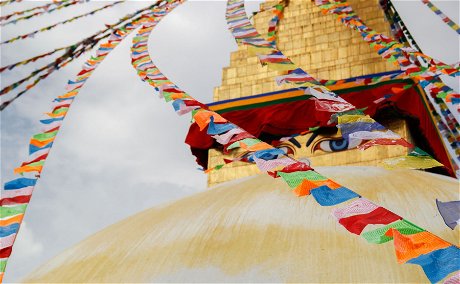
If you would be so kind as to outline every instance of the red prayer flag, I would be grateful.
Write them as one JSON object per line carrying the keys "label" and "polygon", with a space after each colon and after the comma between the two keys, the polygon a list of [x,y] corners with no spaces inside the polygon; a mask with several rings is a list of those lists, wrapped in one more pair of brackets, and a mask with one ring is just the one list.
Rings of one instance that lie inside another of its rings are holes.
{"label": "red prayer flag", "polygon": [[386,225],[395,221],[402,219],[401,217],[386,209],[382,207],[378,207],[378,208],[366,214],[356,215],[340,219],[339,222],[341,224],[350,232],[355,234],[360,235],[366,226],[370,224],[381,224]]}

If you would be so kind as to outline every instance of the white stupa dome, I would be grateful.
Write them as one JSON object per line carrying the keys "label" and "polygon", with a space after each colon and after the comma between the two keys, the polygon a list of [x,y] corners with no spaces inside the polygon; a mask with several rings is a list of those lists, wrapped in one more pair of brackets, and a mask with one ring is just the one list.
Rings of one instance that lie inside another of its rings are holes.
{"label": "white stupa dome", "polygon": [[[361,237],[347,232],[331,215],[331,207],[322,207],[310,196],[297,198],[281,179],[274,179],[266,175],[258,175],[225,183],[209,190],[161,207],[150,209],[130,217],[97,233],[71,248],[39,268],[25,279],[26,282],[237,282],[396,282],[429,282],[421,268],[416,265],[397,263],[392,242],[378,245],[368,243]],[[459,182],[454,179],[424,172],[407,170],[389,171],[375,167],[324,167],[317,170],[371,200],[391,210],[412,222],[454,244],[459,244],[459,230],[452,231],[444,223],[436,208],[435,198],[445,201],[458,199]]]}

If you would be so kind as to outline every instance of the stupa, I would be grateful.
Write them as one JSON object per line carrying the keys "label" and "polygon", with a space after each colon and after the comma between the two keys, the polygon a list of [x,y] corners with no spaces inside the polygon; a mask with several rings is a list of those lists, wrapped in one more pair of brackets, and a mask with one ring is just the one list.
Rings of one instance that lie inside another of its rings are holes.
{"label": "stupa", "polygon": [[[64,252],[29,275],[24,282],[361,282],[429,282],[421,268],[415,265],[401,265],[396,262],[393,245],[387,244],[371,244],[347,231],[336,222],[329,209],[318,204],[310,197],[297,198],[282,180],[261,175],[253,164],[236,162],[209,173],[209,190],[164,206],[150,209],[130,217],[99,232]],[[382,160],[407,154],[407,149],[401,146],[377,146],[363,152],[343,145],[336,133],[330,129],[309,131],[300,136],[279,142],[281,137],[288,136],[304,128],[303,120],[308,120],[308,114],[292,111],[297,107],[302,110],[304,100],[299,97],[298,90],[276,85],[273,79],[278,73],[261,66],[256,57],[249,55],[247,48],[241,45],[231,56],[230,66],[224,68],[222,85],[215,89],[214,102],[209,104],[212,109],[261,138],[272,142],[298,159],[310,162],[316,170],[410,220],[452,243],[458,245],[459,231],[447,228],[437,210],[435,200],[458,200],[458,181],[445,175],[412,170],[390,171],[377,166]],[[420,106],[426,105],[422,89],[410,79],[395,79],[399,73],[394,66],[386,62],[355,33],[334,20],[331,15],[323,15],[311,1],[291,0],[285,8],[284,17],[278,25],[277,46],[295,62],[316,77],[340,81],[330,88],[358,105],[378,101],[370,111],[387,127],[414,144],[422,144],[428,152],[448,165],[439,171],[449,175],[455,170],[448,158],[430,112],[411,113],[398,96],[417,98]],[[186,139],[203,168],[212,168],[224,161],[224,152],[203,137],[193,124]],[[377,0],[348,0],[367,24],[384,33],[391,34],[390,27]],[[262,11],[254,16],[254,24],[261,34],[266,33],[271,15],[269,9],[276,1],[268,1],[260,6]],[[372,85],[365,82],[377,76],[389,76],[388,80]],[[417,137],[411,130],[418,121],[425,134]],[[386,94],[393,98],[392,103],[386,102]],[[380,94],[378,99],[368,94]]]}

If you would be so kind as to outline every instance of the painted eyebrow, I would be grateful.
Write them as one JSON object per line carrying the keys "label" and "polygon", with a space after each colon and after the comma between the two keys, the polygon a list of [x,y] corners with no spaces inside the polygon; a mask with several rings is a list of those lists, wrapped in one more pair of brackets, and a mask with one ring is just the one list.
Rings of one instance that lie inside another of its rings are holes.
{"label": "painted eyebrow", "polygon": [[316,132],[312,132],[312,134],[306,143],[306,147],[309,147],[314,140],[319,134],[319,132],[315,131]]}

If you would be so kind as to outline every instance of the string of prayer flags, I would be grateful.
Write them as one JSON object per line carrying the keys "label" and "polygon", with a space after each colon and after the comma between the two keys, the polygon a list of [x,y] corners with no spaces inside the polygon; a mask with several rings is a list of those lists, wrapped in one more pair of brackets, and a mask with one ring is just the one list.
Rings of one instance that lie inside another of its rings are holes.
{"label": "string of prayer flags", "polygon": [[[50,75],[61,68],[65,66],[72,61],[88,50],[92,48],[92,46],[90,47],[86,46],[76,54],[74,56],[70,57],[63,55],[64,60],[57,59],[53,62],[46,65],[39,69],[34,71],[28,76],[6,87],[0,91],[0,96],[5,94],[17,88],[29,80],[35,78],[33,82],[27,85],[23,90],[18,93],[12,98],[8,100],[2,102],[0,106],[0,112],[4,109],[14,101],[21,96],[38,84],[42,80],[46,79]],[[47,72],[43,74],[40,72]]]}
{"label": "string of prayer flags", "polygon": [[447,16],[429,0],[421,0],[422,2],[423,3],[431,9],[435,14],[441,18],[444,23],[445,23],[455,31],[459,34],[460,34],[460,26],[459,26],[452,20]]}
{"label": "string of prayer flags", "polygon": [[6,70],[11,70],[16,67],[20,65],[25,65],[31,62],[33,62],[37,61],[37,60],[51,55],[62,50],[74,49],[72,44],[72,46],[62,47],[63,48],[58,48],[52,51],[36,56],[33,57],[22,61],[11,64],[0,68],[0,73],[1,73]]}
{"label": "string of prayer flags", "polygon": [[2,280],[6,265],[7,259],[11,253],[13,244],[19,227],[22,220],[34,186],[35,186],[37,179],[35,178],[18,178],[5,183],[3,188],[0,192],[0,214],[1,218],[0,223],[0,282]]}
{"label": "string of prayer flags", "polygon": [[[437,124],[440,133],[444,140],[443,142],[446,148],[450,149],[449,153],[455,153],[456,162],[452,156],[450,160],[454,160],[453,164],[457,164],[460,160],[460,126],[458,120],[458,116],[453,115],[443,98],[442,99],[439,95],[441,91],[445,93],[447,97],[446,102],[449,98],[449,95],[455,96],[459,95],[453,93],[452,89],[446,86],[439,80],[433,80],[429,81],[425,81],[421,82],[421,86],[431,94],[431,98],[427,98],[429,108]],[[460,111],[460,106],[454,97],[451,103],[458,106],[457,111]]]}
{"label": "string of prayer flags", "polygon": [[454,105],[458,105],[457,112],[460,107],[460,95],[448,86],[444,84],[441,80],[437,78],[433,78],[433,79],[421,81],[420,84],[423,88],[429,92],[434,101],[438,106],[440,108],[441,114],[448,124],[450,129],[452,130],[454,134],[458,135],[459,129],[460,129],[458,120],[452,114],[446,104],[446,102]]}
{"label": "string of prayer flags", "polygon": [[86,2],[82,0],[74,0],[70,1],[61,1],[62,3],[57,2],[53,3],[58,5],[50,9],[45,9],[41,11],[36,12],[32,14],[13,19],[9,21],[1,23],[0,26],[5,26],[11,24],[15,24],[18,22],[25,20],[45,14],[48,14],[62,9],[67,7]]}
{"label": "string of prayer flags", "polygon": [[[421,87],[425,88],[425,90],[431,94],[431,100],[428,96],[426,100],[428,103],[427,105],[433,117],[436,122],[436,125],[443,139],[444,146],[448,149],[452,150],[447,152],[451,158],[453,164],[458,164],[460,161],[460,132],[459,134],[460,127],[458,122],[456,118],[450,111],[443,99],[437,97],[437,90],[440,86],[445,85],[439,80],[432,80],[428,81],[421,81],[420,84]],[[451,156],[450,152],[455,153],[456,157]]]}
{"label": "string of prayer flags", "polygon": [[437,200],[436,199],[436,204],[439,212],[443,219],[446,225],[453,230],[454,230],[457,225],[460,224],[460,201],[454,201],[444,202]]}
{"label": "string of prayer flags", "polygon": [[[396,214],[382,207],[365,200],[357,194],[311,169],[307,164],[298,161],[275,149],[270,145],[255,138],[243,138],[252,135],[235,125],[236,128],[215,135],[216,141],[224,146],[233,141],[235,149],[242,148],[248,151],[245,155],[249,161],[261,158],[266,161],[286,160],[290,158],[293,163],[279,169],[267,173],[272,176],[279,176],[285,180],[289,187],[295,190],[298,187],[309,182],[316,185],[311,187],[311,193],[317,201],[327,206],[344,202],[355,198],[351,203],[354,207],[343,211],[336,216],[344,216],[339,220],[348,230],[359,235],[368,224],[378,224],[387,225],[404,219]],[[133,59],[133,66],[142,80],[147,82],[158,92],[163,85],[173,85],[180,90],[180,88],[164,76],[151,60],[149,54],[141,65]],[[153,28],[158,22],[158,18],[151,17],[138,33],[138,37],[133,38],[132,56],[136,56],[135,52],[139,52],[138,48],[145,46]],[[192,122],[202,113],[206,113],[207,119],[200,120],[203,125],[199,126],[204,130],[209,127],[216,113],[212,111],[205,105],[201,105],[191,112]],[[441,248],[439,238],[431,238],[426,234],[425,238],[428,242],[423,251],[432,251]],[[241,15],[241,11],[236,11],[241,5],[240,1],[229,0],[228,7],[232,9],[231,13]],[[165,9],[169,11],[177,4],[184,2],[180,0],[167,5]],[[344,113],[362,115],[362,111],[356,110]],[[225,163],[242,159],[242,155],[232,160],[226,159]],[[390,232],[391,236],[395,239],[399,238],[396,233]],[[396,241],[397,251],[400,251],[400,241]],[[447,258],[453,261],[455,256],[448,254]],[[230,123],[226,121],[221,123],[213,121],[216,125]],[[310,192],[306,190],[300,193],[307,196]],[[338,114],[330,119],[337,119],[343,114]],[[416,252],[409,254],[415,257],[419,256]],[[355,213],[365,212],[364,208],[368,208],[367,213],[361,214]],[[194,100],[191,96],[187,95],[187,100]],[[180,98],[170,97],[173,102]],[[149,77],[148,74],[155,74],[157,77]],[[361,205],[356,205],[360,199]],[[257,151],[274,149],[269,151]],[[425,230],[420,233],[428,233]],[[154,79],[161,78],[161,80]]]}
{"label": "string of prayer flags", "polygon": [[[142,13],[147,12],[156,4],[150,6],[139,10],[123,17],[116,23],[111,25],[107,25],[107,28],[98,32],[75,44],[65,47],[57,49],[44,55],[37,56],[8,66],[2,67],[0,72],[8,69],[10,70],[17,66],[27,64],[36,60],[52,54],[58,51],[66,49],[66,51],[63,55],[57,58],[52,62],[41,67],[22,79],[4,88],[0,92],[0,96],[4,95],[19,87],[24,83],[31,79],[36,78],[31,84],[27,85],[25,89],[9,100],[4,100],[0,106],[0,111],[4,109],[14,101],[36,85],[40,81],[45,79],[54,72],[65,66],[86,52],[90,50],[102,40],[108,37],[112,41],[118,38],[121,38],[125,31],[125,26],[124,21],[130,23],[138,20],[142,17]],[[91,60],[98,60],[97,58],[104,55],[111,50],[111,46],[105,47],[104,46],[96,51],[96,55],[98,55]],[[87,63],[92,65],[92,62]]]}
{"label": "string of prayer flags", "polygon": [[417,49],[420,50],[420,49],[415,41],[404,23],[390,0],[380,0],[379,3],[381,7],[385,14],[387,20],[390,25],[391,32],[394,38],[400,42],[408,45],[413,46]]}
{"label": "string of prayer flags", "polygon": [[71,18],[63,21],[58,22],[52,25],[36,30],[26,34],[20,35],[2,42],[0,44],[5,44],[14,42],[18,40],[21,40],[29,38],[33,38],[37,35],[36,34],[54,29],[56,27],[70,23],[78,19],[88,16],[93,15],[98,12],[125,2],[124,0],[122,1],[117,1],[94,10]]}
{"label": "string of prayer flags", "polygon": [[[11,253],[15,237],[19,229],[27,206],[50,150],[59,131],[63,121],[68,112],[73,101],[87,80],[98,66],[115,47],[132,32],[138,27],[147,22],[149,18],[155,14],[158,4],[154,4],[148,7],[149,12],[134,18],[120,27],[113,30],[106,43],[101,44],[96,51],[96,57],[91,56],[83,65],[75,80],[68,81],[68,92],[59,96],[54,100],[50,112],[46,114],[49,117],[40,121],[45,125],[44,131],[32,136],[29,147],[29,160],[25,162],[19,167],[15,169],[15,173],[24,175],[24,176],[5,183],[1,191],[0,204],[0,211],[2,215],[0,222],[0,242],[2,245],[0,252],[0,283],[4,273],[7,261]],[[139,11],[138,12],[131,15],[138,15]],[[142,11],[147,11],[145,7]]]}
{"label": "string of prayer flags", "polygon": [[0,17],[0,21],[2,21],[10,19],[12,17],[21,15],[26,14],[30,12],[32,12],[36,10],[43,10],[45,11],[49,10],[50,7],[56,5],[60,5],[64,3],[70,1],[68,0],[63,0],[59,1],[54,1],[51,3],[45,4],[47,5],[38,6],[28,9],[20,11],[17,11],[4,16],[2,16]]}
{"label": "string of prayer flags", "polygon": [[285,1],[281,1],[281,2],[275,5],[274,6],[272,11],[273,13],[273,17],[270,21],[268,26],[269,26],[268,30],[267,39],[273,46],[276,46],[276,36],[278,25],[280,21],[283,17],[283,12],[286,4]]}

